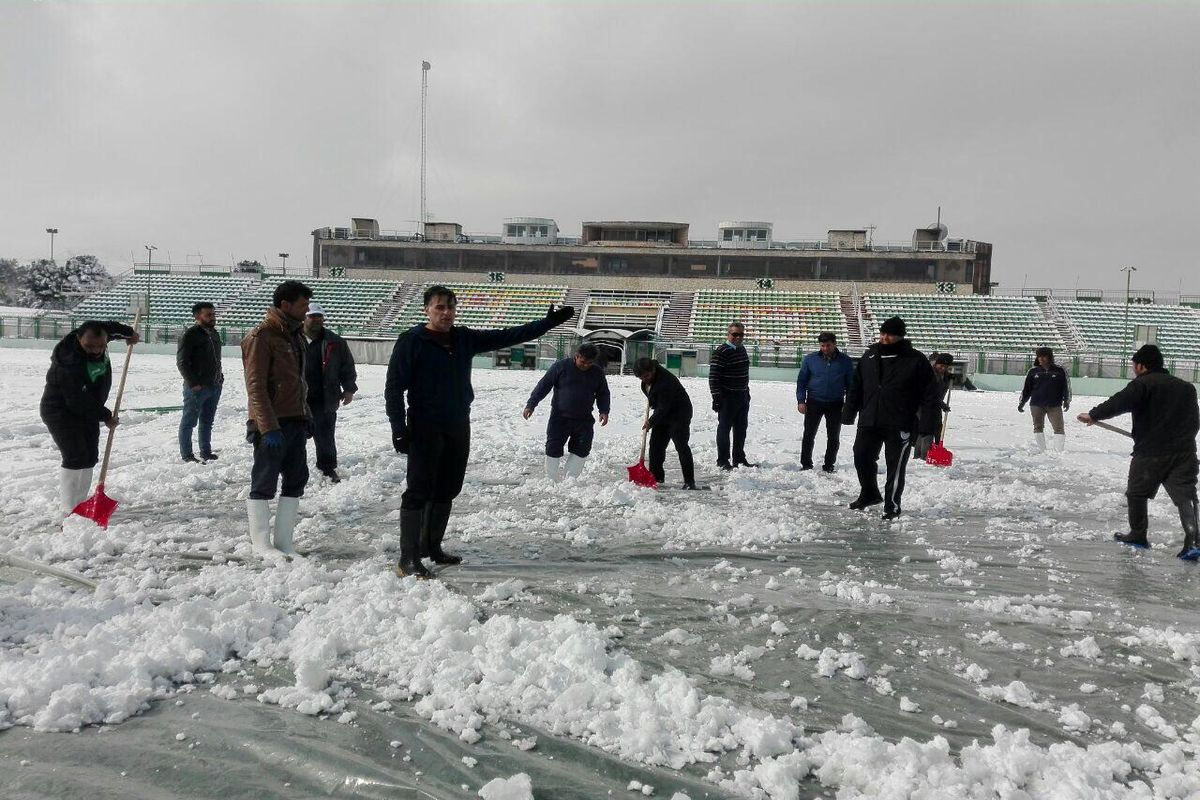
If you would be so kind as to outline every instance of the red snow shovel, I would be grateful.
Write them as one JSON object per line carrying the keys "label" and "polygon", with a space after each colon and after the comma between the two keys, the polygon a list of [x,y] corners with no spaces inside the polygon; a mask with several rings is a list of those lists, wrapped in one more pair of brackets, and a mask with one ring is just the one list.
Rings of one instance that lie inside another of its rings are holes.
{"label": "red snow shovel", "polygon": [[[105,494],[105,481],[116,428],[109,428],[106,446],[95,494],[76,505],[72,513],[94,521],[105,530],[112,515],[119,503]],[[118,417],[122,395],[129,367],[133,345],[127,343],[126,356],[112,413],[114,418]],[[136,333],[140,320],[140,310],[135,316],[133,328]]]}
{"label": "red snow shovel", "polygon": [[[643,430],[643,435],[638,463],[627,468],[629,481],[646,488],[657,489],[657,482],[655,478],[645,465],[645,458],[648,430]],[[645,419],[649,418],[650,405],[648,400]]]}
{"label": "red snow shovel", "polygon": [[[933,442],[927,450],[926,459],[926,463],[933,466],[942,467],[948,467],[952,465],[953,461],[953,453],[944,447],[943,443],[946,430],[948,426],[949,411],[947,411],[944,418],[940,436],[938,441]],[[950,396],[948,391],[947,398]]]}

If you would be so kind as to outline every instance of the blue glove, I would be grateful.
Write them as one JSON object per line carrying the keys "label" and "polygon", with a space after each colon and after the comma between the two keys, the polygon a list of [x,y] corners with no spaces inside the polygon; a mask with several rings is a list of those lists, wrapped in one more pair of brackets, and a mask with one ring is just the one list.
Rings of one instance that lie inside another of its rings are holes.
{"label": "blue glove", "polygon": [[263,435],[262,440],[263,444],[268,448],[275,449],[281,448],[283,443],[283,436],[281,430],[274,430]]}

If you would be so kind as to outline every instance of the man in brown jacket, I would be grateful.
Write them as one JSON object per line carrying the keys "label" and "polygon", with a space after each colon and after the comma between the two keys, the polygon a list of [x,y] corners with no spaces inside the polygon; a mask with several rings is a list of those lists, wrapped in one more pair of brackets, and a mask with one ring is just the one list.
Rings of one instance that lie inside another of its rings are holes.
{"label": "man in brown jacket", "polygon": [[[309,433],[309,418],[304,377],[305,344],[301,331],[313,292],[301,282],[290,280],[279,283],[274,292],[273,305],[260,324],[245,337],[241,344],[249,413],[246,438],[254,445],[251,489],[247,503],[250,537],[254,553],[266,558],[297,557],[293,545],[293,531],[297,520],[299,501],[308,480],[306,444]],[[282,475],[282,481],[273,534],[269,526],[269,501],[274,497]]]}

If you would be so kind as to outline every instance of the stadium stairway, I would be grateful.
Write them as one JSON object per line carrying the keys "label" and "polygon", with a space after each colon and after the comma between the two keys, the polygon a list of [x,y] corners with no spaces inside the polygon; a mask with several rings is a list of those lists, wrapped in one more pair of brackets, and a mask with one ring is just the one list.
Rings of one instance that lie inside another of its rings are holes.
{"label": "stadium stairway", "polygon": [[672,293],[668,307],[663,316],[660,334],[660,338],[676,341],[682,341],[687,339],[696,295],[694,291]]}
{"label": "stadium stairway", "polygon": [[575,316],[569,321],[558,326],[552,330],[556,333],[564,334],[572,332],[582,321],[582,317],[590,292],[589,288],[568,288],[564,301],[562,305],[571,306],[575,309]]}
{"label": "stadium stairway", "polygon": [[369,330],[381,336],[390,337],[393,333],[396,320],[416,294],[421,290],[420,284],[412,283],[404,283],[396,289],[391,298],[381,303],[365,326]]}
{"label": "stadium stairway", "polygon": [[864,349],[863,336],[857,311],[853,299],[842,294],[839,301],[842,312],[846,319],[846,325],[848,333],[848,341],[840,344],[841,348],[848,352],[860,352]]}
{"label": "stadium stairway", "polygon": [[1068,353],[1082,353],[1086,351],[1083,339],[1073,322],[1060,312],[1052,297],[1047,297],[1045,301],[1039,301],[1039,305],[1047,319],[1055,326],[1067,348]]}

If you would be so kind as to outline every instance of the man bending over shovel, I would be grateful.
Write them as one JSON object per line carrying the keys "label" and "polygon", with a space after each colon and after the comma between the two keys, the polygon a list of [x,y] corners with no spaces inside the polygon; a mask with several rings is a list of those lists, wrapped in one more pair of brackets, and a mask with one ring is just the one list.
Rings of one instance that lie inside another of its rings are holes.
{"label": "man bending over shovel", "polygon": [[70,515],[73,509],[88,496],[94,468],[99,460],[99,440],[101,423],[112,430],[119,420],[105,405],[112,385],[112,369],[107,353],[107,343],[115,338],[125,339],[130,344],[136,344],[141,339],[134,329],[118,322],[89,320],[63,338],[54,348],[40,405],[40,415],[62,457],[59,485],[60,506],[64,515]]}

